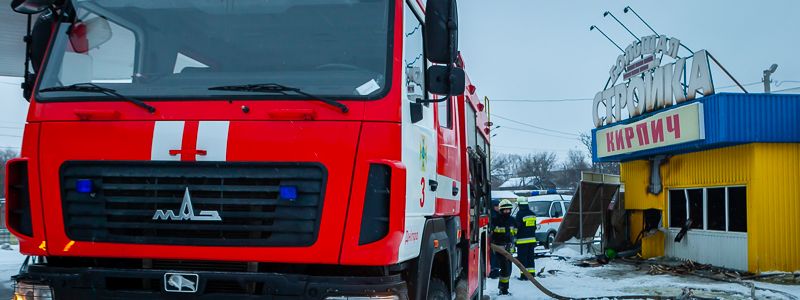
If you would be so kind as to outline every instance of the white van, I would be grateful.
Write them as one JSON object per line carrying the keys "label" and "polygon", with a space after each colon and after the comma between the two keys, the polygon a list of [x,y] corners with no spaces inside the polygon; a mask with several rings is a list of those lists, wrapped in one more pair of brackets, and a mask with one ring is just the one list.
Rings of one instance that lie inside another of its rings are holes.
{"label": "white van", "polygon": [[549,249],[555,238],[564,215],[569,207],[572,197],[571,195],[551,194],[531,196],[527,198],[529,207],[537,218],[538,227],[535,235],[539,244]]}

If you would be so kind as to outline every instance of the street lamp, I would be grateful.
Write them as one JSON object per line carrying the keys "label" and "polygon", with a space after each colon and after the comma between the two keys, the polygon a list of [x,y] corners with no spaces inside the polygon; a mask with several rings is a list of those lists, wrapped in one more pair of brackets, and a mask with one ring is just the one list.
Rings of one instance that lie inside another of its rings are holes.
{"label": "street lamp", "polygon": [[763,78],[762,80],[764,85],[764,89],[765,93],[769,93],[771,92],[770,87],[771,81],[770,77],[776,70],[778,66],[777,64],[772,64],[769,69],[764,70],[763,73]]}

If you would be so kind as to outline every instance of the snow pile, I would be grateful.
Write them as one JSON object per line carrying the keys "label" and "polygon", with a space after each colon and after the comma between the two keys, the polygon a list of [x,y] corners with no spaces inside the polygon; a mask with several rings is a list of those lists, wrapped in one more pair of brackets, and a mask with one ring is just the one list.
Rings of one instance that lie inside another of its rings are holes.
{"label": "snow pile", "polygon": [[594,254],[588,253],[587,249],[585,249],[583,254],[580,253],[579,246],[571,245],[565,245],[556,249],[551,255],[556,256],[564,257],[577,260],[580,259],[588,259],[596,257]]}
{"label": "snow pile", "polygon": [[[568,248],[562,248],[555,252],[559,257],[553,256],[536,259],[536,268],[540,271],[544,268],[537,280],[543,285],[557,294],[568,297],[588,297],[634,295],[642,295],[679,296],[687,291],[698,297],[724,299],[747,299],[750,295],[750,289],[740,284],[716,281],[692,276],[650,275],[646,273],[649,268],[645,265],[637,266],[616,261],[610,264],[593,267],[581,267],[574,265],[587,256]],[[510,284],[511,296],[499,296],[497,286],[499,280],[488,280],[485,294],[497,300],[551,299],[529,282],[515,279],[521,274],[515,266]],[[782,291],[792,295],[800,295],[800,285],[782,285],[754,282],[756,286]],[[786,295],[756,290],[756,299],[787,299]]]}

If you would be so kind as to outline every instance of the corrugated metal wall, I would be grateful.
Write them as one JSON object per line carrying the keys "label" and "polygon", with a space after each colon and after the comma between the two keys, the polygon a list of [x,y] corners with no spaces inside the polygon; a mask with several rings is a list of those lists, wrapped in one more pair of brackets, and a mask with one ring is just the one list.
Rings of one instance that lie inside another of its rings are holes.
{"label": "corrugated metal wall", "polygon": [[665,188],[680,188],[704,186],[735,185],[742,185],[747,183],[751,177],[753,158],[754,144],[741,145],[674,156],[662,167],[662,176]]}
{"label": "corrugated metal wall", "polygon": [[595,134],[597,130],[623,124],[630,124],[651,116],[654,114],[698,102],[703,103],[705,130],[705,139],[703,140],[639,151],[632,153],[606,157],[599,160],[596,156],[598,151],[594,151],[593,161],[626,161],[638,158],[644,158],[659,154],[678,154],[691,153],[703,150],[716,149],[728,146],[751,143],[800,143],[800,94],[766,94],[721,93],[682,103],[663,110],[642,115],[598,128],[592,130],[593,138],[592,148],[597,149]]}
{"label": "corrugated metal wall", "polygon": [[[747,185],[748,232],[747,237],[747,269],[752,272],[779,271],[800,271],[800,195],[800,144],[790,143],[753,143],[673,156],[660,168],[665,190],[658,196],[647,194],[646,189],[649,178],[649,162],[643,160],[624,162],[621,166],[621,180],[625,185],[625,209],[635,210],[631,215],[631,236],[637,236],[642,226],[642,214],[638,210],[654,208],[663,210],[666,206],[666,189],[673,188],[704,187],[731,185]],[[642,245],[642,255],[648,258],[665,254],[665,235],[660,234],[644,239]],[[663,218],[664,225],[668,227],[668,220]]]}
{"label": "corrugated metal wall", "polygon": [[[650,171],[649,161],[641,160],[625,162],[621,164],[621,180],[625,185],[625,205],[628,210],[641,210],[653,208],[662,210],[666,208],[667,190],[671,188],[680,188],[706,186],[733,185],[746,185],[751,177],[755,145],[751,144],[735,146],[673,156],[661,168],[662,183],[665,189],[658,195],[648,194],[646,190],[649,181]],[[642,256],[647,257],[653,257],[665,255],[665,244],[669,239],[662,232],[642,240]],[[642,212],[634,211],[631,215],[631,236],[636,237],[642,229]],[[662,219],[664,226],[668,226],[667,214],[663,214]],[[747,254],[746,249],[741,249],[741,253]],[[750,190],[748,185],[748,199],[750,199]],[[742,266],[747,263],[741,262]]]}
{"label": "corrugated metal wall", "polygon": [[740,270],[748,270],[748,234],[744,233],[736,233],[690,230],[679,244],[673,241],[680,230],[670,228],[666,235],[665,254],[671,257],[685,258],[717,266]]}
{"label": "corrugated metal wall", "polygon": [[756,272],[761,272],[777,270],[784,271],[795,271],[800,270],[800,144],[771,144],[756,144],[755,151],[755,165],[752,179],[747,192],[748,202],[749,262],[749,270]]}

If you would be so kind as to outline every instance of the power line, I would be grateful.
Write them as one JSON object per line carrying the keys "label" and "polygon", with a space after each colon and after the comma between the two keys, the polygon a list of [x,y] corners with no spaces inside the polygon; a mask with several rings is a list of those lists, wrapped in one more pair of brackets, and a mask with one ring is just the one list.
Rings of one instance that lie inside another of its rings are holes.
{"label": "power line", "polygon": [[530,133],[535,134],[542,135],[555,138],[558,138],[570,140],[576,140],[576,138],[572,138],[544,133],[527,130],[513,127],[506,126],[500,125],[502,126],[497,129],[508,129],[513,130]]}
{"label": "power line", "polygon": [[588,101],[592,101],[594,98],[571,98],[567,99],[490,99],[490,102],[530,102],[537,103],[558,102],[571,102]]}
{"label": "power line", "polygon": [[14,127],[0,126],[0,129],[23,129],[23,127]]}
{"label": "power line", "polygon": [[[539,103],[565,102],[574,102],[593,101],[593,98],[565,98],[563,99],[490,99],[490,102],[516,102]],[[716,89],[721,89],[732,88],[739,87],[736,85],[728,85],[724,86],[716,87]],[[749,86],[753,85],[762,84],[762,80],[749,83],[743,84],[743,86]],[[780,83],[789,82],[795,82],[793,81],[780,81]]]}
{"label": "power line", "polygon": [[500,148],[515,149],[527,150],[536,151],[547,151],[563,153],[567,153],[571,150],[569,149],[557,149],[537,148],[522,147],[514,146],[494,145],[489,146],[492,147]]}
{"label": "power line", "polygon": [[500,115],[494,114],[491,116],[495,117],[511,122],[542,130],[555,133],[562,134],[574,137],[578,137],[578,135],[577,134],[565,132],[547,128],[542,127],[514,120]]}
{"label": "power line", "polygon": [[12,135],[0,134],[0,137],[13,137],[20,138],[23,136],[17,135]]}
{"label": "power line", "polygon": [[792,87],[794,88],[789,88],[778,90],[773,91],[770,93],[774,93],[783,92],[797,90],[799,93],[800,91],[800,87]]}

